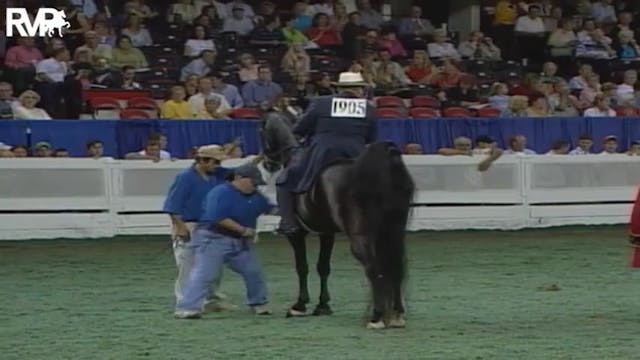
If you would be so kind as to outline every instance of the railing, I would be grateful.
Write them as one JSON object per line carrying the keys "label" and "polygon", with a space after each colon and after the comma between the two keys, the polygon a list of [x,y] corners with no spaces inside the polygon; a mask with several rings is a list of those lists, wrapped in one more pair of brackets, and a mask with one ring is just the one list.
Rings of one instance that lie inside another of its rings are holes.
{"label": "railing", "polygon": [[[564,225],[626,223],[640,177],[640,158],[619,155],[595,156],[504,156],[488,171],[483,173],[476,171],[479,157],[405,156],[405,162],[414,178],[417,187],[409,230],[482,229],[515,229]],[[107,237],[123,234],[169,234],[169,218],[160,211],[166,192],[176,173],[190,165],[190,161],[161,162],[77,159],[1,159],[0,164],[0,239],[65,238]],[[272,231],[277,223],[278,217],[265,216],[260,219],[259,231]],[[274,175],[265,174],[270,183],[263,191],[275,201]]]}

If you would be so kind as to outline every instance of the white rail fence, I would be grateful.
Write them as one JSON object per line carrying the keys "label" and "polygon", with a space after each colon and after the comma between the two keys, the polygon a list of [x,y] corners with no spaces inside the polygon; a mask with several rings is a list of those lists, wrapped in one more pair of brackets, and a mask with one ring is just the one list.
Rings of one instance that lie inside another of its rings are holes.
{"label": "white rail fence", "polygon": [[[487,173],[479,173],[476,168],[479,158],[432,156],[405,156],[405,161],[418,187],[408,230],[488,229],[514,229],[568,225],[622,224],[627,222],[640,177],[640,159],[626,156],[502,156]],[[78,159],[1,159],[0,164],[0,239],[7,240],[46,238],[91,238],[108,237],[124,234],[169,234],[169,218],[160,211],[165,195],[176,173],[190,165],[191,161],[160,162]],[[272,231],[277,223],[278,217],[263,216],[259,226],[259,231]],[[263,191],[274,199],[274,176],[269,176],[269,184]]]}

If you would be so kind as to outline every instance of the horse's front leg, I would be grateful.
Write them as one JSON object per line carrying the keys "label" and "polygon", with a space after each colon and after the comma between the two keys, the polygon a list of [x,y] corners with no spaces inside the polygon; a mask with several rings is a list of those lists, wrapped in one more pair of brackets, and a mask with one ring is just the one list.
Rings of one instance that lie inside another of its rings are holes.
{"label": "horse's front leg", "polygon": [[320,291],[319,302],[312,314],[317,316],[322,315],[330,315],[333,313],[329,304],[330,298],[330,294],[328,288],[328,280],[330,273],[332,252],[334,245],[335,238],[334,234],[320,234],[320,250],[317,265],[317,269],[320,279],[321,287]]}
{"label": "horse's front leg", "polygon": [[308,266],[306,250],[306,233],[299,232],[286,236],[289,242],[293,248],[294,252],[296,272],[297,272],[299,284],[299,293],[297,301],[287,312],[287,317],[300,316],[305,316],[307,311],[306,306],[309,303],[310,299],[308,288]]}

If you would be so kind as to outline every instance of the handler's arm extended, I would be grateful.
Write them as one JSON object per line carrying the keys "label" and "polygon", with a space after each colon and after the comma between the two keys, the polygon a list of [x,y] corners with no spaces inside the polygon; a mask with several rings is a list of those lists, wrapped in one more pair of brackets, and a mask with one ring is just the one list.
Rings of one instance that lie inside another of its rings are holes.
{"label": "handler's arm extended", "polygon": [[216,225],[224,228],[244,237],[251,236],[254,234],[254,230],[243,226],[239,224],[235,221],[229,218],[226,218],[218,221]]}

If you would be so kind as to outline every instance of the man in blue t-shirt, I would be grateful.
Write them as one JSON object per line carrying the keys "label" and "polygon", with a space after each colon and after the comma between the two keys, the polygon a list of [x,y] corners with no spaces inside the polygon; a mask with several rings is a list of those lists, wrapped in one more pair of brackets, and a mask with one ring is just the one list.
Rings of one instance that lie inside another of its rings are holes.
{"label": "man in blue t-shirt", "polygon": [[[227,158],[222,146],[217,145],[201,146],[197,151],[194,165],[180,172],[176,177],[170,188],[163,207],[163,211],[169,214],[172,224],[172,235],[174,255],[178,271],[178,276],[175,283],[175,290],[176,302],[180,301],[183,296],[184,287],[193,264],[194,254],[193,249],[187,246],[190,237],[190,233],[201,216],[203,200],[208,192],[217,185],[224,183],[229,170],[220,166],[221,161]],[[223,301],[225,296],[214,291],[218,289],[221,276],[214,285],[211,305],[214,310],[231,310],[234,306]]]}
{"label": "man in blue t-shirt", "polygon": [[247,164],[233,170],[234,175],[231,181],[217,186],[208,193],[204,201],[203,212],[194,231],[190,246],[194,248],[195,254],[194,264],[184,291],[184,296],[176,305],[175,318],[186,319],[197,318],[201,316],[210,284],[219,277],[220,271],[225,263],[233,270],[243,277],[247,291],[247,303],[257,315],[267,315],[272,313],[267,307],[267,291],[264,277],[250,244],[251,240],[254,236],[258,217],[263,214],[273,213],[274,207],[263,194],[257,191],[257,186],[265,184],[260,172],[254,164]]}

